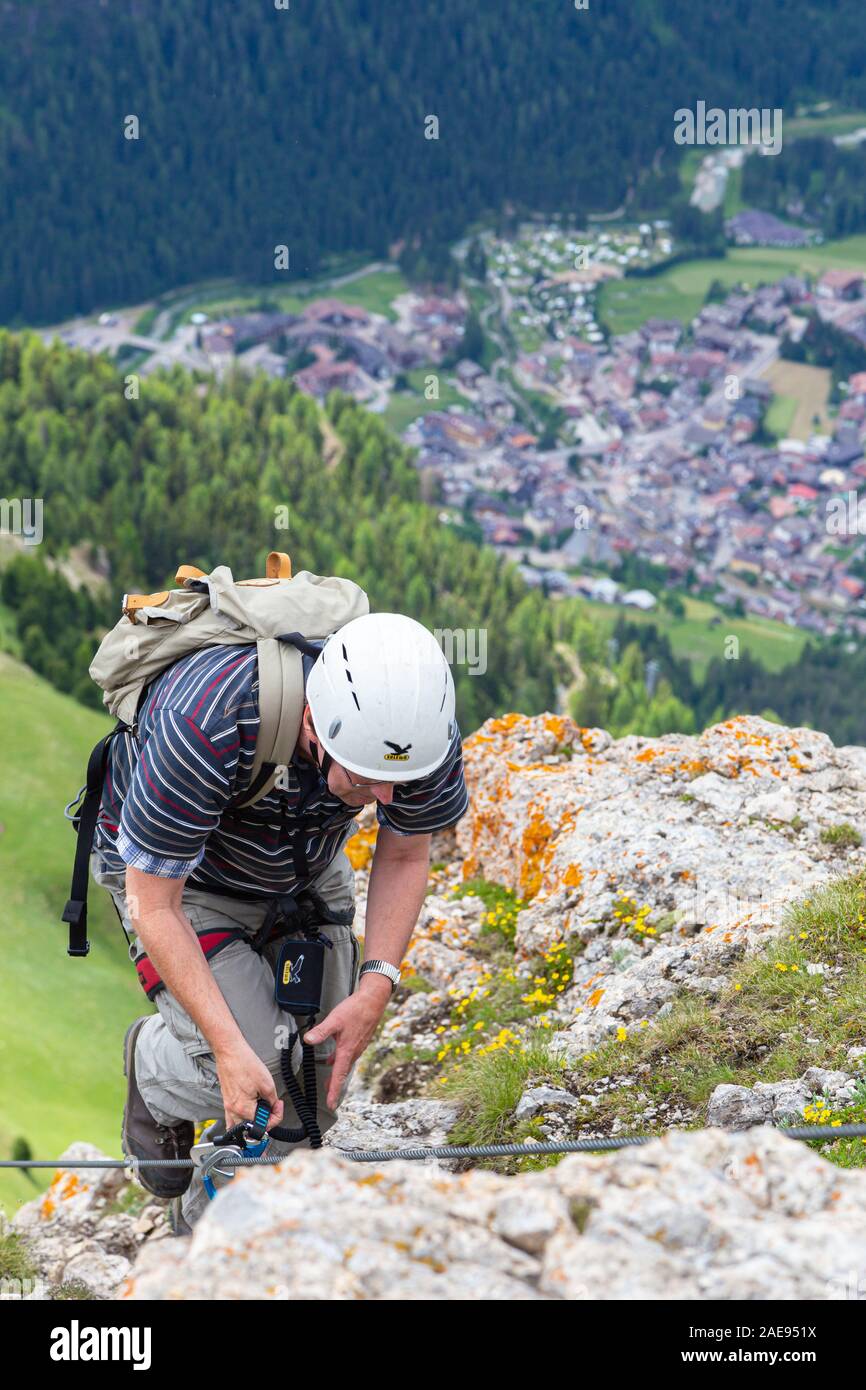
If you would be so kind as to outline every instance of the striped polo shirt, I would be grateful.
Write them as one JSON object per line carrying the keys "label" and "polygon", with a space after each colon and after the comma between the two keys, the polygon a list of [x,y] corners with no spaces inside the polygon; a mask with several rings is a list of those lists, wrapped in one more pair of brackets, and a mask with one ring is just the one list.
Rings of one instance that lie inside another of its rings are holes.
{"label": "striped polo shirt", "polygon": [[[139,710],[138,737],[124,733],[113,741],[94,844],[109,867],[121,871],[128,865],[161,877],[189,878],[190,887],[262,897],[287,893],[324,869],[340,849],[358,812],[330,792],[319,770],[294,754],[283,788],[276,788],[252,806],[242,809],[235,804],[250,785],[259,721],[256,647],[214,646],[181,659],[156,678],[146,691]],[[446,759],[431,775],[396,785],[391,805],[376,804],[379,824],[401,835],[429,833],[455,824],[467,809],[460,734],[457,729]],[[305,681],[314,658],[303,656]]]}

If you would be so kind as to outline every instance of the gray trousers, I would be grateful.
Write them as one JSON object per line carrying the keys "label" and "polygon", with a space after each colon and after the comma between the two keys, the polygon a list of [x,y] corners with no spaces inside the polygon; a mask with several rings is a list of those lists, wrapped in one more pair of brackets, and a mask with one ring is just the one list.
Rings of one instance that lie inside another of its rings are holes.
{"label": "gray trousers", "polygon": [[[146,1106],[158,1123],[218,1121],[222,1131],[224,1110],[213,1053],[203,1033],[166,987],[154,998],[158,1013],[150,1017],[138,1035],[135,1054],[136,1080]],[[209,960],[211,971],[245,1039],[270,1071],[284,1106],[283,1125],[295,1127],[301,1123],[286,1092],[279,1057],[296,1023],[274,1000],[276,958],[282,942],[254,953],[246,938],[229,943]],[[261,927],[268,905],[249,903],[186,887],[181,906],[197,934],[222,928],[241,928],[248,939]],[[360,945],[351,927],[328,922],[322,928],[334,946],[326,950],[320,1020],[356,989],[360,964]],[[354,870],[342,849],[311,885],[332,910],[340,912],[354,911]],[[110,891],[128,934],[135,937],[125,898],[125,873],[107,869],[97,851],[91,856],[91,872],[96,882]],[[336,1122],[336,1113],[324,1100],[331,1071],[326,1061],[335,1048],[332,1039],[315,1048],[317,1083],[317,1120],[322,1133]],[[192,1226],[209,1202],[196,1170],[182,1203],[183,1216]],[[271,1141],[270,1153],[288,1152],[292,1146]],[[136,937],[129,953],[133,958],[144,948]],[[300,1051],[297,1047],[293,1060],[297,1073]]]}

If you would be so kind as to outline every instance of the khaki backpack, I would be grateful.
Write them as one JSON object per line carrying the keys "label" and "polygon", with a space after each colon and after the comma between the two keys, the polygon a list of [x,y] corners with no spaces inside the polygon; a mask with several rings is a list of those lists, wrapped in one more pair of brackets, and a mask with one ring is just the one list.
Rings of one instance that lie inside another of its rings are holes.
{"label": "khaki backpack", "polygon": [[228,566],[216,567],[209,576],[192,566],[180,566],[175,577],[181,588],[148,595],[124,595],[122,618],[104,638],[89,669],[92,679],[104,690],[104,702],[111,714],[128,726],[134,726],[142,692],[154,678],[184,656],[213,645],[256,645],[258,654],[260,725],[250,787],[256,791],[243,805],[250,805],[271,791],[277,772],[268,783],[256,785],[265,764],[278,769],[289,763],[297,741],[304,704],[302,649],[283,638],[323,639],[354,618],[370,612],[366,594],[353,581],[301,571],[292,578],[290,557],[282,552],[270,552],[264,578],[235,581]]}
{"label": "khaki backpack", "polygon": [[369,612],[368,596],[353,581],[301,571],[292,577],[290,558],[284,552],[269,553],[264,578],[235,581],[229,568],[221,565],[208,574],[190,565],[180,566],[176,575],[177,589],[146,595],[124,595],[122,619],[105,635],[88,670],[103,692],[104,704],[120,723],[93,751],[75,812],[66,811],[79,834],[72,892],[62,919],[70,924],[70,954],[87,954],[86,913],[87,868],[112,738],[119,732],[135,731],[140,698],[151,681],[184,656],[214,645],[257,646],[260,722],[249,788],[237,805],[250,806],[270,792],[295,751],[305,703],[302,655],[311,640],[323,639],[353,619]]}

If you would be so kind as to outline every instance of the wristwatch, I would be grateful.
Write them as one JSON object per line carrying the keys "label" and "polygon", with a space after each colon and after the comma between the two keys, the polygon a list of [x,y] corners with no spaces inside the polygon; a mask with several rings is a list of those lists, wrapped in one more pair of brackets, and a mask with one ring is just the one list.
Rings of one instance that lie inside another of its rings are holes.
{"label": "wristwatch", "polygon": [[367,960],[362,964],[359,974],[359,979],[366,973],[375,973],[383,975],[390,981],[392,988],[392,993],[401,980],[401,973],[400,969],[387,962],[380,960]]}

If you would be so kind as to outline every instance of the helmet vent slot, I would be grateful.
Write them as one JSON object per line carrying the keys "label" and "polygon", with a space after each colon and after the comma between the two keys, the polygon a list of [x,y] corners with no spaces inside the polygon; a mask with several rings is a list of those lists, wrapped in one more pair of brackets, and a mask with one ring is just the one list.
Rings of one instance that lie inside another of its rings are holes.
{"label": "helmet vent slot", "polygon": [[352,694],[356,707],[360,713],[360,706],[355,692],[353,689]]}

